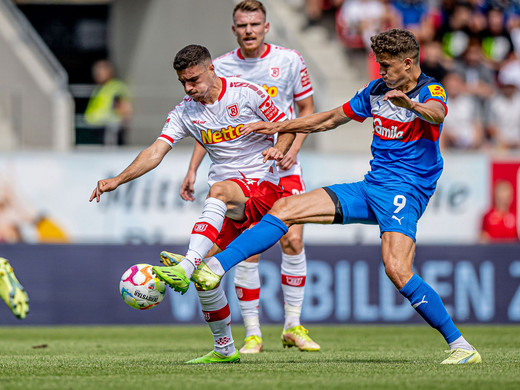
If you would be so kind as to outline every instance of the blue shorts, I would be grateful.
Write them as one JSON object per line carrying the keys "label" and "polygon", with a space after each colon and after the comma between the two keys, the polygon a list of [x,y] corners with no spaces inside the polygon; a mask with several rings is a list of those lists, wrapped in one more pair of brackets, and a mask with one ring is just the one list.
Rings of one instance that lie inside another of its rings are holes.
{"label": "blue shorts", "polygon": [[410,237],[415,241],[416,237],[417,223],[429,201],[411,188],[401,187],[401,188],[382,186],[361,181],[360,182],[340,184],[324,187],[336,205],[336,216],[333,223],[345,224],[358,223],[379,225],[381,234],[385,232],[399,232]]}

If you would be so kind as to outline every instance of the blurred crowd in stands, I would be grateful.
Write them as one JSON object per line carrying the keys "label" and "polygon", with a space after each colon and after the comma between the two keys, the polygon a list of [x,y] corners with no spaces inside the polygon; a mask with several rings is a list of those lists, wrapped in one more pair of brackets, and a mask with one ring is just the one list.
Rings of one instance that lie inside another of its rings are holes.
{"label": "blurred crowd in stands", "polygon": [[446,119],[440,145],[444,148],[463,150],[486,150],[499,151],[520,150],[520,0],[305,0],[305,9],[308,21],[305,28],[318,24],[324,13],[334,13],[336,36],[348,50],[366,53],[369,79],[378,78],[378,67],[370,50],[370,36],[387,29],[398,27],[413,30],[421,45],[421,65],[423,72],[443,83],[449,96],[448,105],[449,114]]}

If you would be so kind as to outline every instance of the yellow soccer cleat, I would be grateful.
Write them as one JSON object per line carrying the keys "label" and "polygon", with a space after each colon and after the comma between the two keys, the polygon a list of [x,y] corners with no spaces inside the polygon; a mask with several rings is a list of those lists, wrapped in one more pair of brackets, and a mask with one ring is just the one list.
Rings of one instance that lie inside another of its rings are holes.
{"label": "yellow soccer cleat", "polygon": [[153,266],[152,269],[153,273],[161,280],[174,290],[181,293],[181,294],[185,294],[189,288],[190,280],[187,278],[185,270],[179,265],[168,267]]}
{"label": "yellow soccer cleat", "polygon": [[206,265],[203,260],[193,274],[191,280],[195,282],[199,288],[206,291],[215,289],[219,284],[222,277],[216,274]]}
{"label": "yellow soccer cleat", "polygon": [[299,325],[294,327],[287,329],[282,332],[281,339],[283,347],[291,347],[296,346],[301,351],[319,351],[321,346],[311,339],[308,334],[308,330],[301,325]]}
{"label": "yellow soccer cleat", "polygon": [[185,364],[233,364],[240,363],[240,356],[238,351],[236,351],[230,356],[225,356],[215,351],[212,351],[207,354],[201,357],[187,361]]}
{"label": "yellow soccer cleat", "polygon": [[259,353],[262,351],[263,345],[262,338],[258,336],[254,335],[250,336],[245,338],[245,344],[239,351],[240,354],[254,354]]}
{"label": "yellow soccer cleat", "polygon": [[160,256],[161,260],[160,261],[164,266],[169,267],[173,266],[178,264],[183,260],[184,256],[179,254],[175,254],[170,252],[165,251],[161,251]]}
{"label": "yellow soccer cleat", "polygon": [[444,352],[449,353],[449,357],[440,363],[443,364],[453,365],[460,364],[476,364],[483,363],[480,354],[475,350],[467,350],[459,348],[455,348]]}
{"label": "yellow soccer cleat", "polygon": [[5,302],[15,316],[19,319],[24,319],[29,311],[29,299],[25,290],[16,277],[10,264],[5,258],[0,258],[0,296]]}

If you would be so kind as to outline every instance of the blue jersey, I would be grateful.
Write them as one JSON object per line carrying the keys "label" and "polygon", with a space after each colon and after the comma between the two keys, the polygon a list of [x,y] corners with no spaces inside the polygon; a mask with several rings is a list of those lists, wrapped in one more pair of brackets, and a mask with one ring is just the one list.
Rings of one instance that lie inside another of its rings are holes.
{"label": "blue jersey", "polygon": [[[373,158],[370,163],[371,169],[365,176],[365,180],[369,183],[388,186],[410,186],[429,198],[433,193],[443,168],[443,161],[439,148],[439,139],[443,125],[428,122],[416,112],[396,106],[389,101],[383,101],[384,95],[390,90],[381,78],[371,82],[357,93],[350,101],[344,104],[343,109],[348,118],[362,122],[369,117],[373,117],[373,140],[371,146]],[[406,94],[412,101],[422,103],[432,99],[439,101],[446,107],[447,95],[442,85],[432,78],[421,73],[416,87]]]}

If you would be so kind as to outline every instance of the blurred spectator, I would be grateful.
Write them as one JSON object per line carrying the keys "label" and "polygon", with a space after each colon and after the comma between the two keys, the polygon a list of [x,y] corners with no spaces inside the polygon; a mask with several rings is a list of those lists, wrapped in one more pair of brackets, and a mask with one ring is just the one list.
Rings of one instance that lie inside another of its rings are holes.
{"label": "blurred spectator", "polygon": [[108,60],[100,60],[93,65],[92,74],[94,80],[97,85],[91,96],[85,111],[85,120],[89,125],[93,126],[92,131],[96,131],[98,135],[93,143],[109,145],[122,145],[126,143],[126,134],[127,126],[132,114],[132,109],[128,89],[124,82],[115,78],[115,73],[113,65]]}
{"label": "blurred spectator", "polygon": [[452,72],[446,75],[442,82],[446,90],[448,97],[448,114],[445,118],[440,140],[440,148],[469,149],[476,149],[482,145],[484,132],[481,122],[478,119],[478,106],[474,98],[469,94],[465,92],[465,86],[463,81],[459,74]]}
{"label": "blurred spectator", "polygon": [[520,93],[516,84],[519,80],[510,73],[500,72],[498,78],[500,90],[490,101],[490,119],[488,127],[491,137],[498,148],[504,150],[515,149],[520,148]]}
{"label": "blurred spectator", "polygon": [[38,212],[34,207],[26,202],[19,195],[14,193],[13,186],[13,180],[8,180],[0,177],[0,243],[13,243],[28,242],[51,243],[65,243],[69,241],[67,236],[63,230],[48,216],[43,213]]}
{"label": "blurred spectator", "polygon": [[453,67],[452,61],[444,54],[440,43],[435,41],[431,41],[423,44],[421,52],[421,69],[426,75],[434,78],[439,81],[442,81],[446,75]]}
{"label": "blurred spectator", "polygon": [[324,11],[335,10],[340,7],[344,0],[305,0],[305,12],[307,21],[303,28],[304,30],[310,27],[314,26],[319,25],[322,19]]}
{"label": "blurred spectator", "polygon": [[465,1],[463,2],[457,2],[453,5],[453,9],[445,12],[443,22],[436,34],[434,39],[442,44],[443,50],[446,54],[452,58],[458,58],[465,52],[472,39],[478,38],[479,33],[484,26],[481,13],[476,11],[471,3]]}
{"label": "blurred spectator", "polygon": [[488,100],[494,93],[496,87],[494,74],[492,69],[485,63],[481,47],[480,42],[476,40],[472,40],[467,47],[462,57],[455,61],[455,70],[462,78],[465,84],[466,93],[467,92],[476,98],[479,105],[479,119],[483,124],[487,123],[489,112]]}
{"label": "blurred spectator", "polygon": [[380,0],[345,0],[337,14],[336,23],[338,37],[346,47],[358,49],[371,47],[370,37],[382,31],[392,28],[401,26],[399,14],[392,5],[390,1]]}
{"label": "blurred spectator", "polygon": [[512,184],[508,181],[500,180],[495,183],[493,190],[493,205],[489,211],[483,216],[480,241],[483,242],[513,242],[519,240],[517,228],[516,215],[511,212],[511,207],[514,193]]}
{"label": "blurred spectator", "polygon": [[498,69],[502,62],[510,57],[514,52],[513,42],[509,33],[506,27],[505,15],[501,8],[494,7],[487,10],[487,28],[482,33],[482,50],[487,60],[493,65],[494,69]]}
{"label": "blurred spectator", "polygon": [[393,0],[392,2],[394,7],[400,16],[402,28],[412,31],[420,43],[427,42],[433,38],[438,21],[436,21],[437,17],[435,9],[430,6],[429,2],[421,0]]}
{"label": "blurred spectator", "polygon": [[504,62],[500,70],[498,79],[507,80],[509,84],[514,84],[520,90],[520,60],[516,56],[512,56],[514,57]]}

